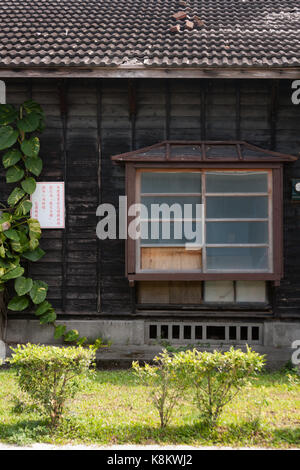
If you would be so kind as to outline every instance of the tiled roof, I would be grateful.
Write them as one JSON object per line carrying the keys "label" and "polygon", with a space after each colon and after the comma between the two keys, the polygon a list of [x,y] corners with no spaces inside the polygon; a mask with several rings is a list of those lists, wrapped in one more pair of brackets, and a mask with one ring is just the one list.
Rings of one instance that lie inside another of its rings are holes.
{"label": "tiled roof", "polygon": [[[209,66],[226,67],[230,66],[245,67],[283,67],[300,66],[300,0],[28,0],[0,0],[0,67],[21,66],[59,66],[104,67],[108,66],[137,67],[190,67]],[[185,12],[184,19],[175,19],[174,15],[179,12]]]}

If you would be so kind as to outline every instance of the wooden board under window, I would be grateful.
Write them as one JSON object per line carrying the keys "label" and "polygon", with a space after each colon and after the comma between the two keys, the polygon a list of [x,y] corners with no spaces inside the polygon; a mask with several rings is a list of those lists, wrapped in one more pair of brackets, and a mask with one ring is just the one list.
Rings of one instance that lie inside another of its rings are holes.
{"label": "wooden board under window", "polygon": [[166,271],[186,271],[201,270],[202,264],[202,249],[192,250],[188,250],[184,247],[141,247],[141,270]]}
{"label": "wooden board under window", "polygon": [[202,302],[202,283],[198,281],[187,282],[181,281],[165,281],[161,282],[153,281],[146,281],[144,282],[139,282],[138,287],[138,303],[143,304],[175,304],[179,305],[192,304],[198,304]]}

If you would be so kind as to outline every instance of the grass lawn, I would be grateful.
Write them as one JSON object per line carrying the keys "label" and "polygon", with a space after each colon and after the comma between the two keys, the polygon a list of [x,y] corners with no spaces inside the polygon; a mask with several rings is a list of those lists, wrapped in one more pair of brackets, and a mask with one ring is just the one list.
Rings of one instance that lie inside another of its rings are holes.
{"label": "grass lawn", "polygon": [[14,409],[14,398],[18,393],[18,388],[12,371],[1,369],[0,374],[0,441],[22,445],[29,445],[35,442],[58,444],[99,444],[103,445],[120,444],[155,444],[166,445],[185,444],[189,445],[252,446],[285,448],[292,447],[300,447],[300,384],[289,382],[287,372],[265,373],[251,383],[225,410],[218,427],[212,431],[204,427],[197,418],[197,410],[193,403],[192,393],[188,393],[175,410],[171,424],[163,432],[159,427],[159,417],[150,400],[147,388],[139,385],[131,371],[98,371],[94,378],[85,381],[83,389],[68,405],[68,412],[57,429],[53,432],[48,428],[45,419],[32,407]]}

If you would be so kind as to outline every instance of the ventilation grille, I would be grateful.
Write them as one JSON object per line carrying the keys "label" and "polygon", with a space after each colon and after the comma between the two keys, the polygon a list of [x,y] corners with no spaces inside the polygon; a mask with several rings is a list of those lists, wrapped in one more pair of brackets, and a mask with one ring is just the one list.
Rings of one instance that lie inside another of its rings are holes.
{"label": "ventilation grille", "polygon": [[165,341],[174,344],[196,344],[200,343],[211,344],[262,344],[262,324],[214,323],[203,323],[171,322],[152,322],[145,325],[145,342],[149,344]]}

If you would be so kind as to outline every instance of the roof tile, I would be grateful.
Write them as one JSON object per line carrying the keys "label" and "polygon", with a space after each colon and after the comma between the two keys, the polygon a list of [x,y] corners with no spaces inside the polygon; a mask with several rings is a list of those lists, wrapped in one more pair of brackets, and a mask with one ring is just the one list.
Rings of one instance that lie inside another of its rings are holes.
{"label": "roof tile", "polygon": [[[110,0],[0,0],[0,67],[19,66],[117,66],[130,67],[136,64],[148,67],[199,67],[203,66],[224,67],[236,66],[251,67],[263,67],[267,66],[284,67],[300,65],[300,9],[299,0],[204,0]],[[180,26],[180,34],[174,34]],[[189,23],[194,23],[194,27],[188,27]]]}

